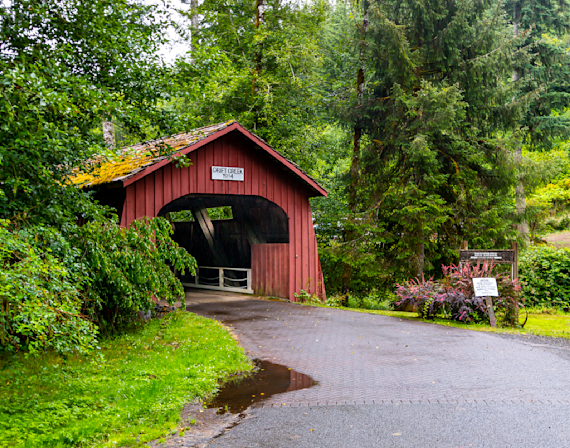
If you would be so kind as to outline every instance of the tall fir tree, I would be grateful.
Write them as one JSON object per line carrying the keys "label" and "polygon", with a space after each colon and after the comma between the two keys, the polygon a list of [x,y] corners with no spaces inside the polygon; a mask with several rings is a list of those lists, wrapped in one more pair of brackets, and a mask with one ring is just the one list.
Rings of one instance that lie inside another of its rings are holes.
{"label": "tall fir tree", "polygon": [[564,36],[570,28],[570,3],[566,0],[514,0],[505,4],[506,10],[512,21],[513,32],[515,36],[522,36],[521,48],[526,48],[516,60],[513,70],[513,80],[522,93],[535,92],[531,103],[521,120],[521,126],[526,130],[515,150],[515,159],[518,165],[518,183],[515,189],[515,195],[519,234],[524,243],[529,241],[529,231],[524,183],[528,183],[528,173],[525,173],[522,151],[523,142],[531,149],[545,149],[550,148],[554,140],[570,136],[570,118],[562,112],[570,103],[570,84],[568,80],[570,73],[570,56],[567,50],[568,38]]}
{"label": "tall fir tree", "polygon": [[514,36],[501,2],[490,0],[467,1],[459,0],[370,1],[366,42],[365,88],[359,99],[357,83],[348,121],[359,124],[368,143],[362,147],[358,172],[357,214],[358,234],[345,241],[344,251],[350,253],[360,275],[368,275],[391,282],[408,276],[437,273],[440,264],[454,261],[460,241],[466,239],[478,246],[502,246],[513,236],[512,190],[515,180],[511,153],[520,123],[532,95],[522,96],[511,81],[516,56],[526,51],[521,44],[523,36]]}
{"label": "tall fir tree", "polygon": [[526,48],[515,61],[513,77],[522,93],[537,92],[523,117],[521,123],[528,131],[525,141],[529,146],[539,149],[549,148],[555,138],[568,138],[570,134],[570,117],[560,113],[570,105],[570,56],[568,52],[568,39],[566,35],[570,29],[570,0],[516,0],[505,2],[506,11],[512,22],[514,34],[521,35],[520,48]]}

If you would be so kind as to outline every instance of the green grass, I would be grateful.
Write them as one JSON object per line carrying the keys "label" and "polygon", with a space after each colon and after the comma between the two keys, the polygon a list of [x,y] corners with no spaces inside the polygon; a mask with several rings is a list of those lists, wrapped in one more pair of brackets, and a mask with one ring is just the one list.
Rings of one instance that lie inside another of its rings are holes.
{"label": "green grass", "polygon": [[[378,310],[373,310],[360,308],[340,307],[332,307],[322,304],[312,302],[305,305],[339,309],[365,313],[383,315],[403,319],[413,320],[440,325],[461,328],[470,330],[503,333],[526,334],[531,334],[543,336],[554,337],[570,338],[570,313],[565,313],[551,309],[530,309],[528,320],[524,328],[514,328],[506,327],[492,328],[489,324],[483,323],[463,323],[444,318],[426,319],[420,318],[418,314],[413,312]],[[520,312],[520,322],[523,323],[526,315],[524,311]]]}
{"label": "green grass", "polygon": [[136,331],[102,343],[100,360],[83,357],[70,358],[65,362],[50,353],[37,358],[21,355],[0,358],[0,447],[100,447],[141,446],[146,442],[162,437],[177,427],[183,404],[204,398],[216,391],[221,380],[237,372],[251,371],[252,367],[243,350],[220,323],[185,312],[175,312],[159,320],[151,320]]}

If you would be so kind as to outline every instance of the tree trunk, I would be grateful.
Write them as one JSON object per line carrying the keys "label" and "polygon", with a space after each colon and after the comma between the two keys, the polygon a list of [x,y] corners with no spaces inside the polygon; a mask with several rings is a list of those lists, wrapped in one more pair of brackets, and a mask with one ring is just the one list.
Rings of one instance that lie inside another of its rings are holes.
{"label": "tree trunk", "polygon": [[[520,220],[517,226],[519,235],[525,244],[528,244],[530,239],[529,234],[529,227],[528,222],[525,216],[526,214],[526,199],[525,195],[524,184],[521,178],[522,177],[519,173],[519,179],[518,184],[515,189],[516,212]],[[522,166],[522,144],[516,149],[515,156],[516,165]]]}
{"label": "tree trunk", "polygon": [[[355,216],[358,206],[357,199],[357,195],[360,167],[361,144],[362,130],[359,117],[357,112],[355,122],[353,140],[353,148],[350,171],[348,206],[351,214],[349,228],[346,233],[346,242],[350,248],[350,243],[354,238],[354,231],[353,229],[356,224]],[[362,65],[357,72],[357,80],[356,84],[357,90],[357,98],[356,109],[358,110],[362,104],[365,77],[364,68]],[[345,262],[343,269],[342,282],[342,293],[347,294],[350,288],[352,273],[352,268],[350,264]],[[364,45],[368,23],[368,15],[367,4],[365,4],[365,12],[362,24],[361,31],[362,37],[361,41],[360,58],[362,62]]]}
{"label": "tree trunk", "polygon": [[[192,30],[197,29],[198,27],[198,15],[196,11],[198,6],[198,1],[196,0],[190,0],[191,18],[191,24]],[[192,45],[194,46],[195,44],[192,38]]]}
{"label": "tree trunk", "polygon": [[110,149],[114,149],[116,146],[114,126],[112,119],[112,117],[106,117],[102,123],[103,136],[106,146]]}
{"label": "tree trunk", "polygon": [[[256,103],[255,101],[256,94],[258,90],[257,81],[259,74],[261,71],[261,51],[258,42],[256,46],[254,66],[252,70],[252,102]],[[265,0],[255,0],[255,20],[254,25],[256,37],[262,20],[262,14],[261,7]],[[259,122],[259,107],[254,107],[253,111],[255,115],[253,126],[256,132]]]}
{"label": "tree trunk", "polygon": [[[198,2],[197,0],[189,0],[190,6],[190,28],[191,26],[190,33],[190,50],[192,55],[197,45],[196,32],[197,28],[198,30],[199,20],[197,12]],[[195,60],[192,56],[191,62],[194,64]]]}
{"label": "tree trunk", "polygon": [[[524,189],[524,185],[521,172],[522,170],[522,142],[517,148],[514,155],[515,161],[518,166],[518,184],[515,189],[516,211],[519,221],[517,228],[519,235],[525,244],[529,242],[529,226],[526,217],[526,199]],[[517,0],[513,0],[513,31],[515,38],[519,33],[519,27],[521,15],[521,5]],[[520,68],[516,67],[512,76],[512,81],[515,82],[519,80],[521,76],[521,72]]]}

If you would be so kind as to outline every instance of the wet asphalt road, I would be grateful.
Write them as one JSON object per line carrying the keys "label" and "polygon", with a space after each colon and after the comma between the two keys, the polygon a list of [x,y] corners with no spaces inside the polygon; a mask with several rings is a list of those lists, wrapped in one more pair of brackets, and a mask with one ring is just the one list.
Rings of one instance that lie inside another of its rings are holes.
{"label": "wet asphalt road", "polygon": [[450,405],[411,404],[407,405],[351,405],[274,409],[253,409],[251,417],[207,445],[218,448],[243,448],[258,447],[284,448],[288,447],[305,448],[433,448],[437,447],[456,448],[557,448],[570,446],[569,405],[480,405],[476,404]]}
{"label": "wet asphalt road", "polygon": [[388,317],[321,308],[315,308],[274,301],[241,300],[190,304],[188,310],[223,322],[232,329],[250,356],[282,364],[313,377],[319,384],[314,387],[274,396],[249,411],[248,418],[207,445],[214,447],[351,447],[570,447],[570,344],[534,338],[509,338]]}

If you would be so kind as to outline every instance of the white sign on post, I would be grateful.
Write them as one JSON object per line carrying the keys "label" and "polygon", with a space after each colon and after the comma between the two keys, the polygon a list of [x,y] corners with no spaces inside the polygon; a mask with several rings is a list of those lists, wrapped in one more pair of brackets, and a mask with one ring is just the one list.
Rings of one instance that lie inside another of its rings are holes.
{"label": "white sign on post", "polygon": [[244,168],[234,167],[228,167],[212,166],[212,180],[219,180],[240,181],[244,181]]}
{"label": "white sign on post", "polygon": [[477,297],[499,297],[496,278],[472,278],[475,295]]}

